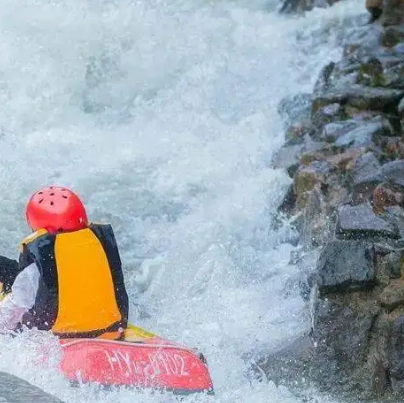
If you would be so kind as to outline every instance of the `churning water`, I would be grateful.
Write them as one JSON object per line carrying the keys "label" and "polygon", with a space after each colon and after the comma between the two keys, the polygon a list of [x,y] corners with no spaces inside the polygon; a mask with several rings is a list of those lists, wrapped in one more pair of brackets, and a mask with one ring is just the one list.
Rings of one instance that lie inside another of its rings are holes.
{"label": "churning water", "polygon": [[[86,0],[0,0],[0,253],[17,258],[19,240],[29,232],[24,222],[24,206],[31,192],[43,185],[55,183],[73,187],[85,200],[92,220],[112,222],[121,248],[131,300],[131,321],[171,339],[200,348],[208,359],[216,391],[216,401],[224,403],[298,402],[289,391],[268,382],[257,382],[248,374],[250,360],[277,348],[309,327],[307,308],[294,284],[300,274],[290,262],[294,234],[288,223],[274,225],[275,212],[290,182],[285,172],[271,168],[271,159],[284,141],[283,127],[276,108],[283,96],[311,90],[319,72],[327,62],[341,57],[340,38],[346,18],[364,13],[363,2],[351,0],[326,10],[318,9],[304,17],[280,17],[275,11],[276,6],[263,0],[220,1],[216,0]],[[90,387],[72,389],[55,370],[38,371],[35,366],[37,350],[44,342],[43,336],[21,337],[16,339],[0,338],[0,369],[17,374],[68,402],[168,402],[173,397],[124,390],[102,394]],[[185,402],[210,401],[211,397],[186,397]]]}

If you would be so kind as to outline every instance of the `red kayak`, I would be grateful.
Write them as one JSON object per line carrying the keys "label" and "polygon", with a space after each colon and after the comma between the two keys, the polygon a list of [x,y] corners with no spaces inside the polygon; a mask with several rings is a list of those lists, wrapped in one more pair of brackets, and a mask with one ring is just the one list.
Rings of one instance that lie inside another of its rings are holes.
{"label": "red kayak", "polygon": [[70,381],[83,383],[90,382],[106,386],[130,386],[142,388],[151,388],[168,390],[180,394],[187,394],[201,392],[213,394],[213,384],[210,376],[205,358],[196,350],[168,341],[131,325],[125,335],[125,341],[116,341],[96,339],[70,339],[60,340],[63,352],[60,366],[61,370]]}

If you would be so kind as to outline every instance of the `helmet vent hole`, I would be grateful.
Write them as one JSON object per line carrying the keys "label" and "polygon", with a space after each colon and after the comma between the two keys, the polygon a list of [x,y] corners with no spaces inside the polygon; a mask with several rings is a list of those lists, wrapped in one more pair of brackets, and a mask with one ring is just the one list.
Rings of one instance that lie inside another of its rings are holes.
{"label": "helmet vent hole", "polygon": [[50,193],[50,196],[54,196],[56,194],[54,193]]}
{"label": "helmet vent hole", "polygon": [[38,194],[42,195],[43,193],[41,190]]}
{"label": "helmet vent hole", "polygon": [[38,203],[42,203],[44,199],[41,199],[41,201],[40,199]]}
{"label": "helmet vent hole", "polygon": [[63,194],[62,198],[67,199],[68,197],[64,195]]}
{"label": "helmet vent hole", "polygon": [[53,200],[52,202],[51,200],[50,205],[53,206],[54,204]]}

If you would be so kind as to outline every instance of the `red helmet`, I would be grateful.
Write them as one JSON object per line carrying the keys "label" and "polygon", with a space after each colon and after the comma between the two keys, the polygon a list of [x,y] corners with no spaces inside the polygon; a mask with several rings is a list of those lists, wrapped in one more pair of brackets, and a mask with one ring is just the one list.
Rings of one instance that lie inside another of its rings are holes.
{"label": "red helmet", "polygon": [[49,186],[38,191],[32,196],[27,205],[26,212],[27,221],[32,230],[36,231],[40,229],[44,229],[51,233],[56,233],[62,231],[73,231],[85,228],[88,224],[87,215],[83,204],[77,195],[67,188],[55,186]]}

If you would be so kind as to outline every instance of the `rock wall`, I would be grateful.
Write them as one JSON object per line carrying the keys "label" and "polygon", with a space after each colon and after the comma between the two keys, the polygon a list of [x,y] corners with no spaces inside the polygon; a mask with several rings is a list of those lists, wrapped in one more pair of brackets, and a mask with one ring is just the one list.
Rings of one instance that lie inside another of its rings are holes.
{"label": "rock wall", "polygon": [[366,7],[371,13],[371,22],[358,29],[345,47],[342,60],[324,67],[314,88],[313,94],[302,94],[283,100],[279,111],[291,121],[287,131],[287,142],[274,161],[274,166],[285,169],[294,180],[280,210],[293,218],[301,236],[302,256],[311,250],[320,250],[314,269],[307,280],[308,287],[305,295],[310,298],[313,317],[312,332],[276,354],[260,361],[258,365],[269,377],[279,383],[304,386],[314,383],[321,391],[335,393],[339,398],[371,401],[404,400],[404,130],[404,0],[387,0],[378,2],[367,1]]}

